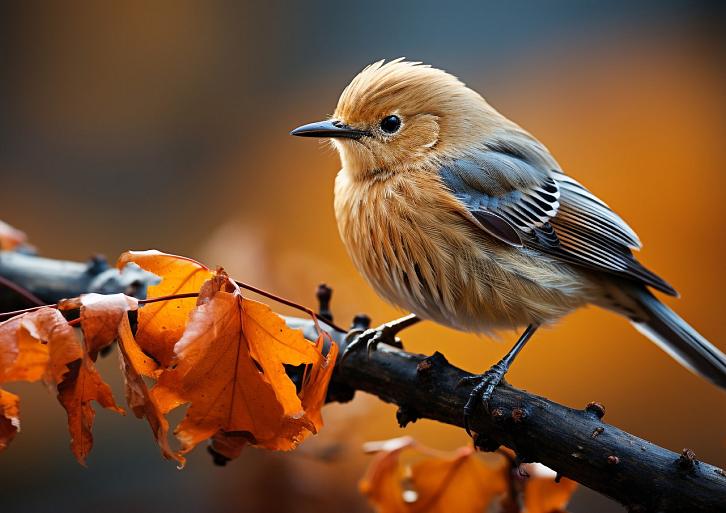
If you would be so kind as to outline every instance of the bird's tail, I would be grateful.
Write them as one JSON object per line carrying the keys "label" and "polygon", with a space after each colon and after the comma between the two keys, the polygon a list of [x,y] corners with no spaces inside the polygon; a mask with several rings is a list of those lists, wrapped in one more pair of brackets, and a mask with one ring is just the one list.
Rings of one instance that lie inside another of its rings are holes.
{"label": "bird's tail", "polygon": [[642,285],[629,291],[632,298],[636,300],[643,311],[638,317],[631,319],[632,324],[678,362],[693,372],[699,374],[718,386],[726,390],[726,356],[667,306],[662,303]]}

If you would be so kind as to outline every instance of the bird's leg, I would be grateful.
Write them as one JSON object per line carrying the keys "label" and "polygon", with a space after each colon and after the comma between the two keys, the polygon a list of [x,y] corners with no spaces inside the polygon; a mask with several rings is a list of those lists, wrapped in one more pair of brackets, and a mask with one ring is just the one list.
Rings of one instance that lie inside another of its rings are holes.
{"label": "bird's leg", "polygon": [[533,324],[528,326],[512,348],[503,358],[483,374],[466,377],[461,380],[457,386],[464,384],[474,384],[464,408],[464,423],[467,433],[471,435],[469,427],[469,419],[475,410],[477,402],[480,400],[488,412],[488,402],[495,388],[503,379],[510,366],[518,354],[537,329],[538,325]]}
{"label": "bird's leg", "polygon": [[398,347],[402,347],[400,340],[396,336],[400,331],[421,321],[414,313],[383,324],[375,328],[368,329],[362,332],[349,332],[348,337],[355,337],[346,347],[341,358],[341,362],[352,352],[361,348],[365,347],[369,356],[377,347],[379,343],[385,343],[392,346]]}

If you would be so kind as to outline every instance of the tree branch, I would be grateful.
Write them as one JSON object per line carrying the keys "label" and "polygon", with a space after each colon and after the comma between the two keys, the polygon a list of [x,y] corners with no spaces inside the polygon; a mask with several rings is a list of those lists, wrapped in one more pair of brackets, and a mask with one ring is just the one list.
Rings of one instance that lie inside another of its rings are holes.
{"label": "tree branch", "polygon": [[[513,449],[522,461],[538,461],[567,477],[620,502],[634,512],[722,512],[726,503],[726,472],[696,459],[693,453],[685,449],[680,455],[639,438],[602,421],[604,409],[594,402],[581,411],[569,408],[507,385],[497,387],[490,403],[490,413],[480,409],[470,421],[471,428],[478,433],[476,443],[483,450],[494,450],[502,444]],[[456,388],[459,381],[470,374],[448,363],[440,352],[428,357],[382,345],[369,358],[364,351],[353,353],[335,370],[327,400],[344,402],[352,399],[356,390],[372,393],[382,400],[399,405],[397,419],[402,426],[424,417],[463,428],[462,412],[469,392],[468,387]],[[153,278],[139,269],[120,272],[111,269],[98,258],[90,264],[57,261],[16,253],[0,252],[0,275],[49,303],[90,291],[108,293],[123,292],[142,297]],[[0,287],[0,305],[7,310],[25,307],[23,298],[14,291]],[[317,339],[312,320],[288,317],[289,326],[302,329],[308,339]],[[329,317],[330,289],[321,288],[318,295],[321,305],[321,318]],[[343,335],[331,330],[331,334],[343,350],[347,344]],[[359,316],[353,323],[364,329],[367,319]],[[102,280],[97,276],[105,272],[107,276]]]}

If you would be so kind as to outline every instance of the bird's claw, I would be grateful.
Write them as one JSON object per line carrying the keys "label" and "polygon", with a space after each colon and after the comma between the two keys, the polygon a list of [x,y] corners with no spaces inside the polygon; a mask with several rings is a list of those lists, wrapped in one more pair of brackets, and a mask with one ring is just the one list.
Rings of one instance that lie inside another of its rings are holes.
{"label": "bird's claw", "polygon": [[487,371],[479,375],[468,376],[461,379],[457,385],[457,388],[467,384],[472,384],[474,385],[469,394],[468,399],[464,407],[464,424],[467,434],[472,435],[469,421],[476,409],[477,403],[480,402],[488,414],[489,412],[489,401],[496,387],[502,382],[507,369],[503,363],[499,362],[493,366]]}
{"label": "bird's claw", "polygon": [[395,336],[395,330],[390,326],[385,324],[375,328],[371,328],[359,333],[350,332],[348,337],[355,336],[346,347],[341,358],[341,363],[350,354],[355,351],[365,347],[367,356],[370,357],[371,353],[376,350],[380,343],[384,343],[398,348],[402,348],[401,340]]}

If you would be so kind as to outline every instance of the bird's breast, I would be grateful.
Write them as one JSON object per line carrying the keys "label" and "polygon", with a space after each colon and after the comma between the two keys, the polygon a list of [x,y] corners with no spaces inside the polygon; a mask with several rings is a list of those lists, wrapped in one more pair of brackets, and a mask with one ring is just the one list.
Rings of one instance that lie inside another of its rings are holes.
{"label": "bird's breast", "polygon": [[344,169],[337,175],[335,191],[335,211],[341,238],[356,267],[383,298],[395,305],[429,319],[463,330],[482,332],[500,328],[512,328],[534,322],[546,322],[562,315],[577,306],[576,293],[568,294],[568,289],[577,288],[577,277],[558,266],[540,266],[533,255],[503,245],[476,228],[464,215],[463,207],[433,174],[395,176],[380,180],[363,180],[352,178]]}

